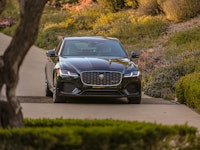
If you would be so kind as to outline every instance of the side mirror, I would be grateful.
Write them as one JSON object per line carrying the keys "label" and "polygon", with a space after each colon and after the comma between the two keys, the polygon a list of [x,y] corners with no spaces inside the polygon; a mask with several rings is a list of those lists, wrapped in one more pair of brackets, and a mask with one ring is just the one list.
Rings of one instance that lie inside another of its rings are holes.
{"label": "side mirror", "polygon": [[56,57],[56,55],[55,50],[48,50],[46,53],[47,57]]}
{"label": "side mirror", "polygon": [[139,58],[139,53],[137,52],[132,52],[131,57],[131,58],[135,59],[133,58]]}

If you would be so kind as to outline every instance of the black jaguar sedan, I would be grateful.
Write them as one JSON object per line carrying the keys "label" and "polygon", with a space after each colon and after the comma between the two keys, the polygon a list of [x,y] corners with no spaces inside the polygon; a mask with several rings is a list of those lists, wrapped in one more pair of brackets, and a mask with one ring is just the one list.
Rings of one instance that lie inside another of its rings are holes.
{"label": "black jaguar sedan", "polygon": [[141,75],[139,70],[136,64],[132,60],[139,57],[137,53],[133,52],[130,58],[127,53],[118,39],[114,38],[96,37],[64,37],[60,42],[54,50],[47,51],[47,63],[45,67],[46,87],[46,96],[53,96],[53,102],[57,103],[64,102],[68,99],[74,97],[113,97],[111,98],[127,97],[128,103],[140,104],[141,100]]}

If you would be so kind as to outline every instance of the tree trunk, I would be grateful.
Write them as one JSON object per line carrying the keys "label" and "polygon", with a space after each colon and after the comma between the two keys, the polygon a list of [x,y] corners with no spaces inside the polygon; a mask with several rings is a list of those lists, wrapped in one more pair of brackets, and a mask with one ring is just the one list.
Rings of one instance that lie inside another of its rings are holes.
{"label": "tree trunk", "polygon": [[2,57],[0,57],[0,86],[1,94],[4,86],[5,88],[5,97],[0,99],[5,101],[0,103],[0,126],[4,127],[4,128],[9,126],[12,127],[19,127],[23,126],[23,117],[21,107],[19,102],[16,97],[16,88],[18,83],[19,75],[19,70],[22,63],[28,51],[35,41],[37,36],[39,23],[42,13],[44,7],[47,0],[19,0],[20,8],[21,21],[11,42],[7,49]]}

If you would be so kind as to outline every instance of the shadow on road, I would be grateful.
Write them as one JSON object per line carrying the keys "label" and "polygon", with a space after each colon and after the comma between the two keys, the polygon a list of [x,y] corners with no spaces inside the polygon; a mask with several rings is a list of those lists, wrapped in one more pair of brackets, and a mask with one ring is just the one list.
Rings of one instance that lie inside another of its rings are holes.
{"label": "shadow on road", "polygon": [[[127,104],[127,102],[126,98],[98,98],[94,97],[96,98],[72,98],[66,101],[66,103],[77,104]],[[50,97],[39,97],[23,96],[19,96],[18,99],[21,103],[53,103],[52,98]],[[174,101],[166,100],[159,98],[142,98],[141,104],[178,104],[178,103]]]}

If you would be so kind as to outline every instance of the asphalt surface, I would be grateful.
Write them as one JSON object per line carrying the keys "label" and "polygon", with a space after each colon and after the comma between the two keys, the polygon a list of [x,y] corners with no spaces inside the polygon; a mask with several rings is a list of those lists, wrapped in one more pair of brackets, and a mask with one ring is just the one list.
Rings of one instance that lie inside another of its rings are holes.
{"label": "asphalt surface", "polygon": [[[138,105],[131,104],[127,104],[126,99],[103,99],[99,98],[83,99],[73,99],[67,103],[61,104],[56,104],[52,103],[52,99],[49,97],[45,97],[45,91],[44,93],[45,85],[44,68],[46,60],[45,51],[33,45],[26,57],[20,70],[20,78],[16,93],[21,103],[23,109],[23,113],[25,118],[60,118],[89,119],[109,119],[126,120],[139,121],[159,123],[164,124],[170,125],[179,124],[177,125],[186,124],[196,127],[200,130],[200,114],[182,104],[180,104],[175,101],[169,101],[161,99],[153,98],[149,97],[145,95],[142,96],[142,103]],[[11,38],[5,35],[0,33],[0,54],[2,55],[4,50],[6,49],[11,39]],[[20,51],[20,45],[19,48]]]}

